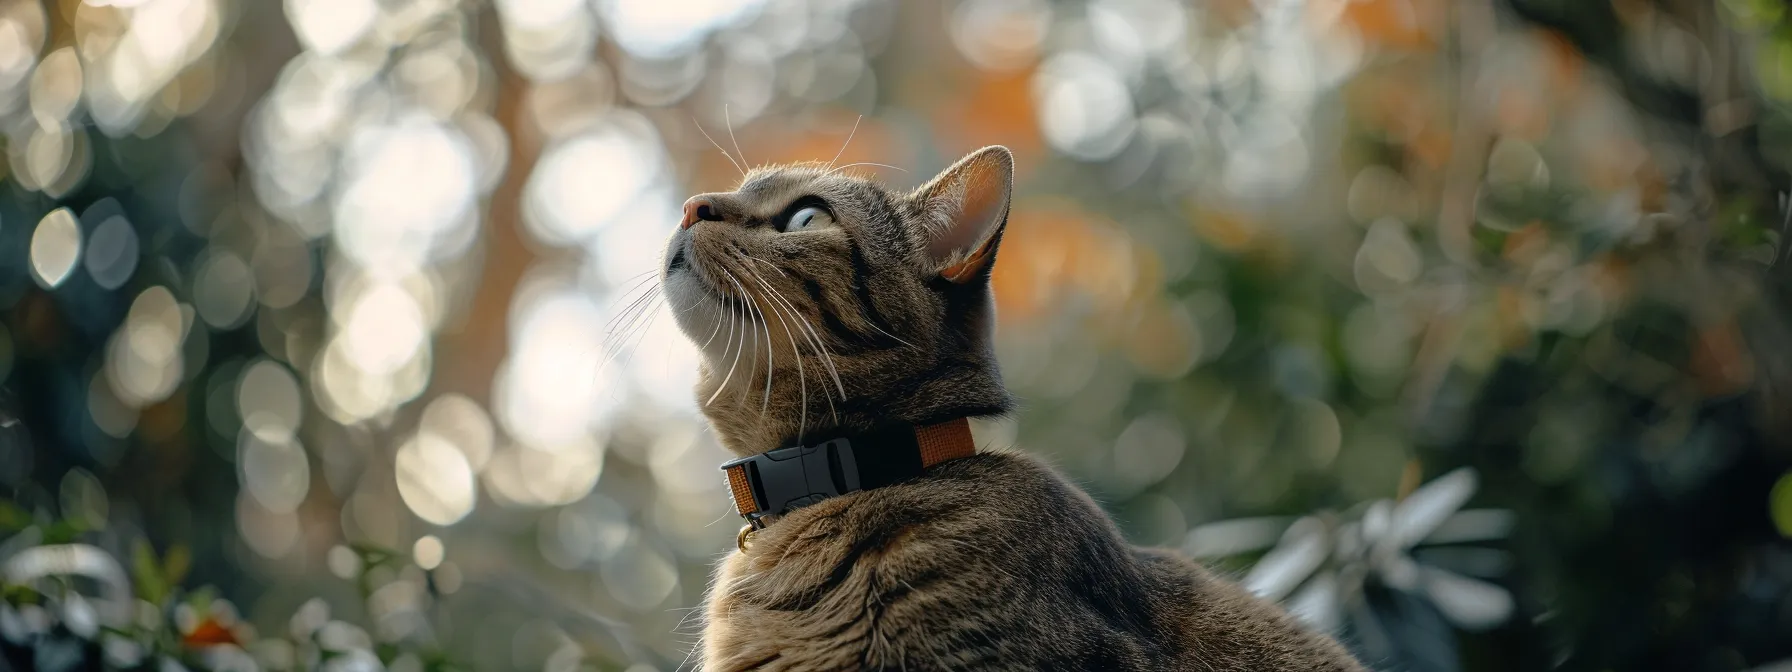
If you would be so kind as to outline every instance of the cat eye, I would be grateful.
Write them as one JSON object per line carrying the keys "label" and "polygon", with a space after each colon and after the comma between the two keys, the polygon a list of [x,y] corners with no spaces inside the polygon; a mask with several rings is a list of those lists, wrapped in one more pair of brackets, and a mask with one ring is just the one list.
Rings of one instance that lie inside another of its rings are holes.
{"label": "cat eye", "polygon": [[780,230],[786,232],[804,230],[812,228],[818,228],[832,221],[828,211],[818,207],[805,207],[792,214],[784,223]]}

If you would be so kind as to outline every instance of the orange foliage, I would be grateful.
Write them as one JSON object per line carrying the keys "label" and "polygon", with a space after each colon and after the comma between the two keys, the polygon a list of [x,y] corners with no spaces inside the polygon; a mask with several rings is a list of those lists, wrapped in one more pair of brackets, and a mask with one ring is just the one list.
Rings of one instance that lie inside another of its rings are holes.
{"label": "orange foliage", "polygon": [[1438,44],[1435,33],[1441,14],[1438,0],[1354,0],[1345,5],[1341,21],[1355,30],[1368,45],[1396,50],[1427,51],[1435,48]]}
{"label": "orange foliage", "polygon": [[1119,228],[1100,222],[1068,203],[1050,199],[1016,204],[1009,220],[991,280],[998,307],[998,315],[1004,322],[1024,322],[1044,314],[1069,291],[1091,295],[1099,306],[1117,307],[1126,302],[1137,283],[1140,267],[1135,264],[1131,241]]}
{"label": "orange foliage", "polygon": [[1141,373],[1164,378],[1175,378],[1187,372],[1201,354],[1199,332],[1185,313],[1176,310],[1162,297],[1154,297],[1139,307],[1135,320],[1123,335],[1126,353]]}
{"label": "orange foliage", "polygon": [[942,104],[933,110],[933,129],[939,134],[941,151],[952,157],[986,145],[999,144],[1007,146],[1018,156],[1017,169],[1023,172],[1036,162],[1026,159],[1042,155],[1042,141],[1038,130],[1031,89],[1032,70],[1005,73],[974,72],[961,93],[942,97]]}
{"label": "orange foliage", "polygon": [[1738,393],[1746,389],[1752,381],[1754,369],[1752,356],[1734,320],[1699,329],[1688,365],[1691,374],[1702,392],[1708,396],[1721,396]]}
{"label": "orange foliage", "polygon": [[1453,140],[1453,131],[1442,98],[1434,87],[1414,86],[1411,78],[1427,76],[1424,70],[1409,68],[1392,68],[1363,75],[1346,93],[1352,112],[1367,127],[1378,130],[1394,142],[1404,142],[1408,162],[1417,162],[1417,166],[1432,170],[1441,169],[1448,162]]}
{"label": "orange foliage", "polygon": [[1547,249],[1550,237],[1542,222],[1534,221],[1508,235],[1502,249],[1502,256],[1515,265],[1527,266],[1538,258]]}
{"label": "orange foliage", "polygon": [[1552,87],[1557,93],[1565,98],[1573,98],[1582,90],[1584,83],[1582,79],[1586,64],[1583,56],[1566,38],[1556,31],[1546,30],[1538,30],[1535,34],[1544,45],[1550,67],[1548,75]]}
{"label": "orange foliage", "polygon": [[241,643],[235,634],[216,620],[208,617],[196,625],[193,630],[185,634],[182,638],[182,644],[192,648],[199,648],[223,644],[240,645]]}
{"label": "orange foliage", "polygon": [[1534,87],[1511,80],[1497,90],[1493,113],[1493,125],[1499,134],[1519,138],[1533,143],[1542,141],[1548,134],[1551,123],[1551,113],[1545,100]]}
{"label": "orange foliage", "polygon": [[1407,156],[1427,169],[1442,169],[1448,161],[1452,147],[1453,136],[1447,129],[1433,125],[1424,128],[1415,134],[1407,144]]}
{"label": "orange foliage", "polygon": [[1256,240],[1259,229],[1258,223],[1236,214],[1221,212],[1210,212],[1195,216],[1193,225],[1197,233],[1220,249],[1230,252],[1237,253],[1249,249]]}
{"label": "orange foliage", "polygon": [[1502,347],[1509,351],[1521,348],[1530,342],[1533,331],[1525,316],[1525,298],[1521,290],[1510,286],[1501,286],[1496,289],[1495,320],[1498,341]]}
{"label": "orange foliage", "polygon": [[1589,262],[1588,281],[1590,285],[1606,303],[1608,312],[1615,312],[1618,306],[1628,299],[1632,280],[1630,276],[1631,271],[1629,263],[1608,254]]}

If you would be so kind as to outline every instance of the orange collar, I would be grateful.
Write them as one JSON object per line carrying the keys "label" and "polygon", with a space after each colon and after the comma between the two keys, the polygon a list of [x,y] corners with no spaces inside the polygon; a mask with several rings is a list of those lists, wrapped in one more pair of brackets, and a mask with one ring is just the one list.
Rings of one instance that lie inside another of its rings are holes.
{"label": "orange collar", "polygon": [[811,445],[802,445],[777,449],[722,464],[737,513],[747,519],[751,530],[764,527],[764,516],[781,515],[831,497],[898,483],[920,475],[924,470],[947,461],[974,455],[976,451],[967,418],[961,418],[924,426],[901,424],[870,432],[846,436]]}

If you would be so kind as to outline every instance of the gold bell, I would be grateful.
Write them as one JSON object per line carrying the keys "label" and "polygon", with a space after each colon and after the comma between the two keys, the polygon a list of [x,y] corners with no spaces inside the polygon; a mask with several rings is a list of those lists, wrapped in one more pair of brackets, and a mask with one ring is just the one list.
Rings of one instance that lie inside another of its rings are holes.
{"label": "gold bell", "polygon": [[744,553],[748,551],[751,541],[752,534],[756,531],[750,523],[742,527],[737,535],[737,546],[740,552]]}

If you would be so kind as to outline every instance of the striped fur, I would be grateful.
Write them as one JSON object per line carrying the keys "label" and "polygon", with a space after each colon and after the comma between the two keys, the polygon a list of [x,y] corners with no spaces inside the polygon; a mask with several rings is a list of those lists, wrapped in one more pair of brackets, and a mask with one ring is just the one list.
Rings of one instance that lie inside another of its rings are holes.
{"label": "striped fur", "polygon": [[[909,483],[842,496],[802,509],[756,533],[752,547],[723,561],[708,599],[699,665],[706,670],[968,669],[1357,670],[1362,668],[1329,638],[1304,630],[1275,607],[1169,553],[1128,547],[1104,512],[1050,469],[1019,454],[987,453],[941,465]],[[813,164],[756,170],[733,192],[700,195],[712,219],[681,230],[668,243],[662,280],[682,328],[704,354],[697,397],[725,448],[742,456],[894,420],[923,425],[956,417],[999,415],[1011,409],[990,344],[994,306],[987,281],[1006,225],[1013,159],[1005,148],[991,147],[972,154],[911,194],[892,193],[872,182]],[[794,209],[821,206],[830,214],[809,230],[779,231]]]}

